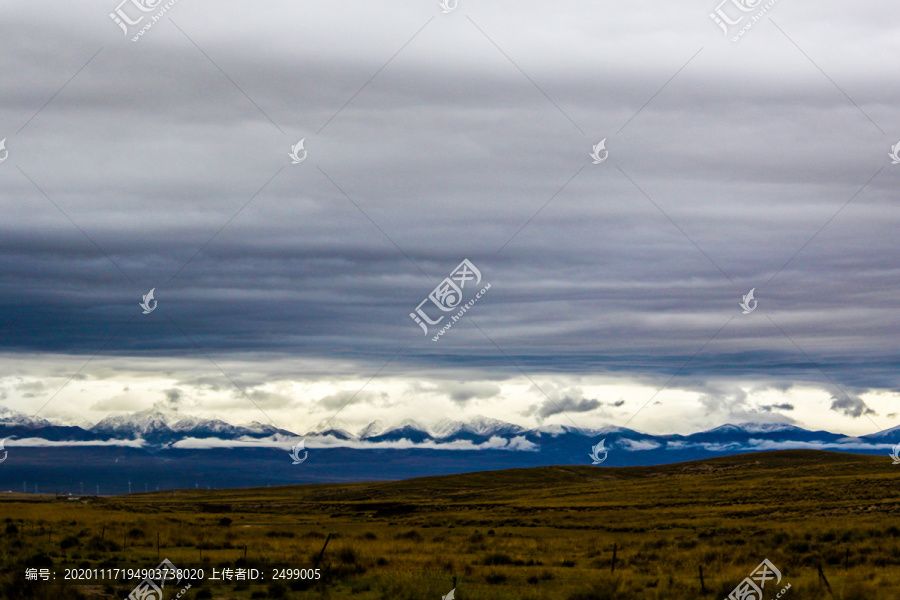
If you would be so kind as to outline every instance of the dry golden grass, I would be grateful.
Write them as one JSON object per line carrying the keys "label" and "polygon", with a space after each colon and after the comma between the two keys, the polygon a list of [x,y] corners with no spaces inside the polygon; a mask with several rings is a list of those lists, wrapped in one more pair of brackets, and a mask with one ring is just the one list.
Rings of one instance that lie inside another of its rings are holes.
{"label": "dry golden grass", "polygon": [[[723,598],[766,557],[784,573],[781,587],[766,590],[768,599],[790,581],[786,599],[893,600],[900,597],[900,471],[886,458],[808,451],[782,451],[655,467],[628,468],[552,467],[415,479],[401,482],[306,486],[224,491],[184,491],[95,499],[84,505],[19,495],[0,498],[0,570],[2,598],[124,598],[134,584],[66,589],[18,581],[25,568],[39,562],[147,566],[157,565],[157,533],[161,542],[160,554],[178,565],[232,565],[243,559],[310,566],[331,534],[322,566],[329,574],[326,584],[273,587],[204,584],[189,591],[187,598],[346,598],[392,600],[439,599],[456,585],[459,600],[549,599],[598,600]],[[831,595],[817,573],[820,565],[832,591]],[[702,594],[699,571],[702,566],[706,594]]]}

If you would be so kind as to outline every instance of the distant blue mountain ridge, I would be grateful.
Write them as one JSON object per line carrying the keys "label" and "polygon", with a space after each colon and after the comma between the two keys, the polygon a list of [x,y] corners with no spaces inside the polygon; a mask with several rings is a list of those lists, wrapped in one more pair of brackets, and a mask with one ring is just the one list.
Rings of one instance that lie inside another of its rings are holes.
{"label": "distant blue mountain ridge", "polygon": [[[655,435],[613,426],[596,429],[559,425],[551,425],[529,428],[485,417],[478,417],[466,422],[444,420],[429,428],[409,419],[389,427],[377,420],[354,433],[326,422],[311,431],[300,433],[257,422],[244,425],[234,425],[218,419],[206,419],[153,409],[105,418],[91,427],[57,424],[39,417],[32,417],[0,408],[0,438],[73,443],[131,441],[147,447],[224,447],[230,442],[260,445],[267,441],[277,445],[306,438],[308,448],[407,448],[423,446],[433,449],[456,450],[478,449],[538,452],[576,439],[580,447],[590,440],[606,439],[605,448],[628,452],[644,452],[662,449],[677,451],[692,447],[701,447],[727,454],[729,450],[782,447],[840,447],[851,451],[868,447],[884,448],[900,441],[900,427],[862,436],[851,436],[825,431],[812,431],[788,424],[745,423],[740,425],[727,424],[709,430],[686,435],[675,434]],[[204,446],[201,440],[217,440],[214,444]]]}
{"label": "distant blue mountain ridge", "polygon": [[[106,418],[90,427],[59,424],[0,408],[0,436],[9,457],[0,464],[0,490],[31,490],[29,481],[48,491],[48,487],[65,490],[100,487],[102,493],[127,493],[127,481],[144,481],[148,490],[202,487],[242,487],[304,483],[392,480],[422,476],[552,465],[590,465],[595,462],[592,448],[602,441],[597,468],[666,464],[767,450],[806,449],[881,455],[890,469],[892,447],[900,442],[900,427],[862,436],[808,430],[788,424],[745,423],[738,425],[728,424],[693,434],[652,435],[621,427],[589,429],[558,425],[527,428],[482,416],[464,422],[445,420],[428,427],[410,420],[388,426],[376,421],[353,433],[328,421],[303,434],[261,423],[235,425],[216,419],[205,419],[151,410]],[[302,463],[295,465],[289,450],[303,440]]]}

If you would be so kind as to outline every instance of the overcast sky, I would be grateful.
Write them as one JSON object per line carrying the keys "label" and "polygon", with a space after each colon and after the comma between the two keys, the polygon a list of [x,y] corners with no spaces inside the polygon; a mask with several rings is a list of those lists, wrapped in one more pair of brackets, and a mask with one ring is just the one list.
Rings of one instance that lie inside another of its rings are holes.
{"label": "overcast sky", "polygon": [[[352,428],[372,421],[460,419],[479,414],[522,424],[615,425],[651,432],[688,432],[729,422],[775,421],[860,434],[899,425],[897,203],[900,169],[888,155],[900,139],[900,83],[895,76],[900,14],[883,3],[780,0],[735,42],[712,21],[716,0],[625,2],[460,2],[445,14],[438,2],[252,2],[179,0],[134,43],[130,38],[165,5],[143,12],[130,0],[119,8],[134,21],[127,36],[111,18],[117,1],[91,1],[4,4],[0,9],[0,135],[9,157],[0,165],[0,407],[80,422],[155,406],[238,422],[256,420],[304,431],[331,418]],[[492,287],[435,342],[409,316],[465,258]],[[729,0],[720,11],[747,24],[763,5],[743,13]],[[152,287],[158,308],[146,315],[137,304]],[[753,287],[757,309],[746,315],[738,304]],[[302,137],[306,159],[294,165],[288,152]],[[591,148],[605,138],[606,160],[593,165]]]}

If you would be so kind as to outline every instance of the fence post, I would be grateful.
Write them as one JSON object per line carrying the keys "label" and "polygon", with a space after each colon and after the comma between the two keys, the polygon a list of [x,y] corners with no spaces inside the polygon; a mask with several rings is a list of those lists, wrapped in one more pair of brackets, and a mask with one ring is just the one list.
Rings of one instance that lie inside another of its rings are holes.
{"label": "fence post", "polygon": [[817,565],[818,570],[819,580],[822,583],[824,580],[825,585],[829,592],[832,596],[834,595],[831,589],[827,579],[822,569],[821,563]]}
{"label": "fence post", "polygon": [[326,548],[332,534],[329,533],[321,550],[319,555],[314,564],[314,569],[318,568],[318,566],[322,559]]}

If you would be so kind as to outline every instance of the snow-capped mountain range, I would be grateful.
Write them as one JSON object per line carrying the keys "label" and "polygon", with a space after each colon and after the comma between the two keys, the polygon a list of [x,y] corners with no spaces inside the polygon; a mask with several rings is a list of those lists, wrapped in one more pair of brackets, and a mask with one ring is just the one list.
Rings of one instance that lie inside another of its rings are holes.
{"label": "snow-capped mountain range", "polygon": [[[65,425],[0,409],[0,436],[8,456],[0,466],[0,489],[21,489],[33,483],[58,489],[80,489],[82,482],[92,482],[106,493],[125,493],[132,477],[167,490],[202,486],[230,488],[301,483],[405,479],[420,476],[554,465],[595,465],[599,468],[664,464],[768,450],[804,449],[882,455],[887,469],[894,468],[888,455],[893,445],[900,443],[900,427],[856,438],[825,431],[811,431],[791,425],[751,423],[723,426],[687,435],[652,435],[617,426],[590,430],[561,425],[527,428],[482,416],[465,422],[444,420],[427,427],[411,419],[390,425],[376,421],[353,432],[347,425],[327,420],[303,434],[260,423],[234,425],[226,422],[152,410],[106,418],[91,426]],[[308,457],[300,464],[294,463],[289,450],[303,440]]]}
{"label": "snow-capped mountain range", "polygon": [[309,431],[300,433],[257,422],[243,425],[234,425],[218,419],[207,419],[154,409],[108,417],[90,427],[55,424],[47,420],[0,408],[0,438],[39,439],[61,442],[72,442],[128,440],[140,442],[151,447],[184,446],[185,440],[192,440],[192,448],[204,447],[202,440],[216,439],[215,447],[228,446],[228,441],[244,443],[269,441],[275,444],[306,439],[309,448],[408,448],[421,447],[449,450],[494,449],[540,451],[572,439],[606,440],[606,447],[633,452],[665,449],[674,451],[693,447],[726,453],[757,448],[782,447],[839,447],[854,451],[900,442],[900,427],[859,437],[852,437],[825,431],[811,431],[788,424],[747,423],[740,425],[727,424],[706,431],[685,435],[652,435],[625,428],[611,427],[588,429],[557,425],[529,428],[486,417],[477,417],[467,421],[442,420],[429,427],[410,419],[390,426],[376,420],[354,433],[329,419]]}

